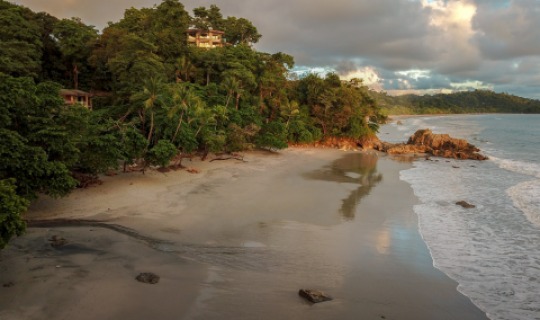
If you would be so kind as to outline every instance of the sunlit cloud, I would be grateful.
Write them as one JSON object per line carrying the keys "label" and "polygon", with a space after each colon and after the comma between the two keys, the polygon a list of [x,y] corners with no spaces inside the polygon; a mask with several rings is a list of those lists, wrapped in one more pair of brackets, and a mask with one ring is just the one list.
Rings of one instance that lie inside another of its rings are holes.
{"label": "sunlit cloud", "polygon": [[370,66],[365,66],[367,67],[362,67],[350,72],[345,75],[342,75],[341,78],[345,80],[350,80],[355,78],[363,80],[363,84],[374,90],[380,91],[384,89],[383,87],[382,80],[379,75],[376,69]]}
{"label": "sunlit cloud", "polygon": [[413,69],[413,70],[400,71],[396,72],[396,75],[402,76],[406,76],[408,77],[416,80],[420,78],[429,78],[431,73],[430,70],[417,70]]}

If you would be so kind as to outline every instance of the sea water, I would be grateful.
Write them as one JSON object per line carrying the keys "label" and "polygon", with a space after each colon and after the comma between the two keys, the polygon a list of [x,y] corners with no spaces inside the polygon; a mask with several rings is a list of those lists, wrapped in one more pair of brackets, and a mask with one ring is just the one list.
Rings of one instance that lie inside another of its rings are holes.
{"label": "sea water", "polygon": [[[420,202],[415,208],[419,221],[420,231],[431,252],[435,266],[459,283],[458,290],[467,296],[492,319],[540,319],[540,115],[458,115],[446,116],[401,118],[399,123],[393,123],[383,127],[380,136],[382,140],[393,142],[404,141],[418,129],[429,128],[435,133],[447,133],[454,137],[467,139],[489,157],[489,161],[463,161],[432,158],[428,160],[420,159],[414,162],[413,168],[401,172],[399,177],[411,185]],[[473,209],[466,209],[455,204],[462,200],[475,205]]]}

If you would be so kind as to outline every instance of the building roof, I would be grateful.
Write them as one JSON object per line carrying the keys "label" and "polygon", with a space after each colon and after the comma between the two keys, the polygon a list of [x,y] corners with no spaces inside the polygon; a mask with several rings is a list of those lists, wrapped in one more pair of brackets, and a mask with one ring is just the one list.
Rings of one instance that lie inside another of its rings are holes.
{"label": "building roof", "polygon": [[78,96],[76,97],[83,96],[92,96],[92,94],[81,90],[71,89],[60,89],[60,94],[63,95]]}
{"label": "building roof", "polygon": [[206,32],[214,34],[223,34],[226,32],[219,30],[215,29],[211,29],[205,30],[207,29],[190,28],[189,30],[188,28],[188,33]]}

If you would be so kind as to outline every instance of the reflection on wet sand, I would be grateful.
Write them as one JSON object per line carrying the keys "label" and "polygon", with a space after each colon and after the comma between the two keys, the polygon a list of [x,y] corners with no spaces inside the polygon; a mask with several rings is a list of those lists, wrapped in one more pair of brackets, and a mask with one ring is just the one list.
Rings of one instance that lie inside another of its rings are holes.
{"label": "reflection on wet sand", "polygon": [[[253,157],[240,165],[220,162],[219,170],[209,165],[196,179],[178,172],[167,175],[141,176],[133,175],[120,176],[98,188],[85,190],[33,214],[43,218],[86,219],[107,219],[116,225],[110,227],[87,220],[82,225],[65,227],[67,220],[55,222],[45,228],[30,228],[26,236],[17,239],[0,257],[0,284],[15,284],[0,287],[0,319],[106,319],[216,319],[326,319],[488,320],[468,299],[456,291],[457,284],[433,267],[433,261],[419,234],[413,206],[418,203],[411,188],[398,178],[400,171],[410,167],[392,160],[386,155],[377,160],[377,154],[343,153],[337,150],[292,150],[283,153],[279,158]],[[298,296],[299,288],[313,288],[334,296],[334,301],[311,305]],[[153,286],[136,282],[135,275],[149,271],[160,276],[160,282]],[[56,236],[69,242],[61,248],[51,246],[50,241]]]}
{"label": "reflection on wet sand", "polygon": [[361,199],[370,193],[371,189],[379,183],[382,179],[382,174],[377,172],[377,164],[378,158],[377,154],[369,153],[353,153],[345,156],[318,170],[303,175],[308,179],[320,180],[343,183],[351,183],[359,186],[350,192],[349,196],[342,200],[342,204],[339,211],[344,218],[348,220],[354,219],[356,209]]}

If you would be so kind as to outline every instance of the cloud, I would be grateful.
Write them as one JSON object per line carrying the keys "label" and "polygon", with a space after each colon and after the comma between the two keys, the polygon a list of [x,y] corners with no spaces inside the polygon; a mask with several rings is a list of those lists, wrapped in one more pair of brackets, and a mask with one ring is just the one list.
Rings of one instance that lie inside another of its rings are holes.
{"label": "cloud", "polygon": [[[263,36],[256,46],[257,50],[268,52],[284,52],[294,56],[297,66],[322,70],[332,69],[345,78],[360,76],[373,86],[387,89],[428,90],[464,88],[476,85],[537,97],[540,91],[539,67],[540,51],[540,0],[335,0],[331,1],[317,0],[180,0],[190,12],[195,7],[216,4],[225,16],[245,17],[253,22]],[[87,23],[103,28],[108,21],[118,21],[128,7],[152,7],[160,0],[117,0],[113,1],[97,0],[14,0],[37,11],[47,11],[56,16],[65,17],[79,16]],[[413,72],[419,70],[425,75],[420,77]]]}
{"label": "cloud", "polygon": [[474,27],[477,32],[474,38],[475,43],[479,48],[485,58],[490,59],[502,60],[512,58],[528,56],[540,56],[540,2],[536,0],[522,0],[500,3],[500,6],[494,6],[484,1],[480,1],[479,6],[480,9],[473,22]]}
{"label": "cloud", "polygon": [[468,1],[424,1],[424,6],[432,9],[431,20],[431,26],[435,29],[429,41],[433,47],[437,48],[437,63],[431,66],[436,72],[447,74],[454,74],[478,68],[481,63],[481,59],[479,51],[469,40],[474,36],[474,31],[472,27],[472,20],[476,13],[476,6],[472,3]]}
{"label": "cloud", "polygon": [[93,1],[81,0],[11,0],[11,2],[24,5],[35,11],[44,11],[60,18],[80,17],[85,23],[96,26],[100,29],[104,28],[109,21],[117,21],[122,17],[125,10],[132,7],[140,8],[141,7],[150,7],[161,1],[147,0],[116,0],[112,1],[96,0]]}
{"label": "cloud", "polygon": [[357,66],[356,68],[348,70],[346,73],[338,73],[342,79],[346,80],[350,80],[355,78],[363,80],[363,84],[374,90],[380,91],[384,89],[383,86],[383,80],[380,76],[375,68],[368,66],[361,67]]}

